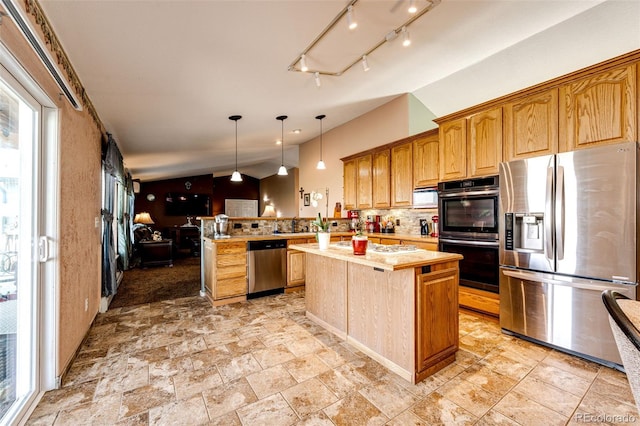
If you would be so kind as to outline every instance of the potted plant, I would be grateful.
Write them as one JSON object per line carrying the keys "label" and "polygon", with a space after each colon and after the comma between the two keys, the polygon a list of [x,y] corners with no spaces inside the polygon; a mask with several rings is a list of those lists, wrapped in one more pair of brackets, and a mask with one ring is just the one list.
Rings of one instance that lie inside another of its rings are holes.
{"label": "potted plant", "polygon": [[368,237],[365,235],[363,235],[362,224],[363,223],[359,222],[360,226],[356,230],[356,235],[352,236],[352,240],[353,254],[356,255],[365,255],[368,243]]}
{"label": "potted plant", "polygon": [[316,226],[316,239],[318,242],[320,250],[326,250],[329,246],[330,239],[329,226],[329,221],[323,220],[319,212],[316,220],[311,223]]}

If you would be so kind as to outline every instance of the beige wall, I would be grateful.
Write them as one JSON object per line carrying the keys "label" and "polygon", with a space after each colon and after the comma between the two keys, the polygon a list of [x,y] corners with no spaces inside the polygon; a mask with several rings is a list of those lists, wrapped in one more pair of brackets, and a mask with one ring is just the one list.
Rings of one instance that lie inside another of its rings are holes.
{"label": "beige wall", "polygon": [[[94,218],[100,216],[101,196],[101,131],[85,109],[79,112],[73,109],[67,100],[58,96],[60,90],[15,26],[12,20],[5,17],[0,26],[0,40],[11,52],[59,108],[60,130],[60,174],[59,249],[59,280],[58,284],[59,302],[59,346],[57,372],[58,376],[63,372],[75,353],[98,311],[100,300],[101,266],[101,251],[100,230],[94,226]],[[84,309],[85,299],[88,299],[88,311]],[[33,28],[40,27],[32,20]]]}
{"label": "beige wall", "polygon": [[269,199],[268,203],[273,205],[279,217],[293,217],[297,215],[299,195],[298,193],[299,169],[293,168],[288,170],[288,176],[273,175],[260,180],[260,191],[259,210],[258,214],[262,215],[265,206],[264,199],[265,195]]}
{"label": "beige wall", "polygon": [[[333,215],[335,204],[343,201],[343,167],[341,158],[410,136],[436,127],[433,114],[410,94],[405,94],[349,122],[325,132],[323,136],[323,159],[328,169],[322,171],[315,168],[320,156],[320,137],[300,145],[299,154],[300,184],[306,192],[319,191],[323,193],[329,187],[329,216]],[[317,207],[306,207],[300,203],[298,216],[303,217],[315,217],[319,211],[324,216],[327,207],[323,204]],[[324,129],[331,128],[331,117],[327,116],[323,121]],[[347,216],[343,209],[342,216]]]}

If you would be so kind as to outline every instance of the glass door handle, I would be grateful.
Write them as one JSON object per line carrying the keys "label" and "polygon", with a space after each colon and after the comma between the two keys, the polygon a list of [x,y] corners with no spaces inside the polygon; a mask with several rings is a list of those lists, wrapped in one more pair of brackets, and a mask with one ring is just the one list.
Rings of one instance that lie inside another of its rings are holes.
{"label": "glass door handle", "polygon": [[47,236],[40,236],[38,240],[38,258],[39,262],[43,263],[49,260],[50,258],[50,253],[49,240]]}

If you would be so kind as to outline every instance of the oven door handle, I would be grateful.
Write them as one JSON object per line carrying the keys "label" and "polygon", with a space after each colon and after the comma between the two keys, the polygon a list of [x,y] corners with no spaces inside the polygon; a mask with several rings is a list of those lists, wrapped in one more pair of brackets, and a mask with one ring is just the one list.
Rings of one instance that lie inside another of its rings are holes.
{"label": "oven door handle", "polygon": [[498,247],[499,247],[499,241],[478,241],[462,240],[448,239],[444,239],[440,238],[438,242],[445,243],[460,244],[464,245],[473,246]]}
{"label": "oven door handle", "polygon": [[439,192],[437,197],[444,198],[450,198],[452,197],[465,198],[469,196],[489,196],[498,195],[498,190],[485,190],[483,191],[479,191],[457,192],[448,193],[444,192]]}

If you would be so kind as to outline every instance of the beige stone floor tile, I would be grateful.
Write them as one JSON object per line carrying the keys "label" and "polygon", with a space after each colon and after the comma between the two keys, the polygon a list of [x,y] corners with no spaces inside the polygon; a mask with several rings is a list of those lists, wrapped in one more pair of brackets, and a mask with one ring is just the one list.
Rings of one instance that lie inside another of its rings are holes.
{"label": "beige stone floor tile", "polygon": [[632,391],[625,374],[621,372],[608,368],[602,368],[594,381],[590,391],[596,392],[602,395],[611,397],[617,400],[631,405],[635,405],[635,400]]}
{"label": "beige stone floor tile", "polygon": [[582,377],[576,376],[564,369],[559,368],[554,365],[548,364],[543,361],[539,364],[529,373],[528,377],[540,380],[565,390],[577,396],[582,397],[587,391],[591,385],[593,380],[588,380]]}
{"label": "beige stone floor tile", "polygon": [[273,395],[243,407],[236,411],[243,425],[271,425],[286,426],[294,424],[299,418],[280,394],[277,393]]}
{"label": "beige stone floor tile", "polygon": [[259,400],[275,393],[283,391],[295,385],[297,382],[285,368],[280,364],[279,364],[270,368],[256,372],[247,376],[247,380],[251,386]]}
{"label": "beige stone floor tile", "polygon": [[262,349],[257,349],[252,352],[253,356],[264,369],[286,362],[295,358],[295,356],[289,351],[285,345],[275,345],[277,346],[265,347]]}
{"label": "beige stone floor tile", "polygon": [[149,371],[150,381],[170,377],[177,374],[193,370],[193,364],[191,358],[187,356],[177,358],[170,358],[165,360],[149,363]]}
{"label": "beige stone floor tile", "polygon": [[282,395],[300,418],[302,418],[318,411],[330,405],[338,400],[338,397],[332,392],[321,382],[318,379],[314,378],[304,382],[300,383],[286,389],[281,392]]}
{"label": "beige stone floor tile", "polygon": [[514,390],[520,394],[534,401],[561,414],[566,417],[570,417],[580,402],[580,397],[574,395],[566,391],[534,378],[526,377],[516,385]]}
{"label": "beige stone floor tile", "polygon": [[471,366],[461,373],[458,377],[470,382],[486,391],[498,396],[503,396],[518,383],[517,381],[494,371],[485,365],[478,363]]}
{"label": "beige stone floor tile", "polygon": [[246,378],[243,377],[235,381],[212,388],[203,391],[203,395],[209,415],[212,419],[223,416],[249,404],[257,401],[258,399]]}
{"label": "beige stone floor tile", "polygon": [[83,363],[78,365],[74,364],[69,371],[64,381],[65,382],[64,386],[68,386],[94,380],[101,377],[109,375],[113,375],[119,372],[124,372],[127,366],[128,356],[123,354],[122,356],[102,358],[94,362]]}
{"label": "beige stone floor tile", "polygon": [[414,414],[431,426],[440,425],[446,426],[453,425],[472,425],[479,419],[471,413],[453,402],[445,398],[437,392],[433,392],[428,396],[414,405],[410,410]]}
{"label": "beige stone floor tile", "polygon": [[303,382],[324,372],[330,369],[323,361],[314,354],[312,353],[294,359],[283,364],[284,366],[297,382]]}
{"label": "beige stone floor tile", "polygon": [[323,411],[319,411],[306,416],[302,418],[302,419],[295,423],[296,426],[335,426],[334,424]]}
{"label": "beige stone floor tile", "polygon": [[592,381],[596,376],[601,367],[599,365],[589,361],[554,350],[550,352],[548,356],[541,363],[554,366],[569,372],[576,376]]}
{"label": "beige stone floor tile", "polygon": [[222,384],[222,379],[218,373],[214,368],[213,370],[196,370],[178,374],[172,377],[175,390],[176,399],[181,400],[189,397],[195,394],[199,394],[205,390],[213,388]]}
{"label": "beige stone floor tile", "polygon": [[225,344],[216,347],[195,353],[190,355],[193,367],[196,370],[208,370],[213,368],[222,361],[232,359],[232,354]]}
{"label": "beige stone floor tile", "polygon": [[113,424],[118,421],[118,413],[120,406],[120,394],[112,394],[99,399],[95,402],[75,406],[65,410],[60,411],[55,421],[55,426],[76,426],[82,424],[97,424],[104,425]]}
{"label": "beige stone floor tile", "polygon": [[260,324],[251,324],[240,328],[235,331],[238,336],[240,340],[252,338],[256,338],[269,333],[269,331]]}
{"label": "beige stone floor tile", "polygon": [[242,424],[238,416],[234,410],[222,416],[213,419],[206,425],[213,426],[241,426]]}
{"label": "beige stone floor tile", "polygon": [[419,417],[415,414],[408,410],[403,412],[386,423],[387,426],[406,426],[410,425],[417,426],[431,426],[427,422]]}
{"label": "beige stone floor tile", "polygon": [[344,358],[341,354],[333,348],[340,348],[344,352],[348,351],[340,346],[329,347],[323,346],[313,353],[332,369],[346,363],[348,360]]}
{"label": "beige stone floor tile", "polygon": [[129,363],[134,362],[143,362],[150,363],[165,360],[170,358],[170,354],[169,349],[166,345],[162,347],[158,347],[151,349],[134,353],[129,354]]}
{"label": "beige stone floor tile", "polygon": [[491,410],[483,416],[474,426],[519,426],[519,423],[512,420],[508,417],[494,410]]}
{"label": "beige stone floor tile", "polygon": [[439,388],[446,381],[434,375],[427,377],[418,383],[417,384],[413,384],[395,374],[391,373],[383,379],[387,380],[391,380],[398,384],[408,391],[419,398],[423,398]]}
{"label": "beige stone floor tile", "polygon": [[390,371],[374,360],[370,358],[366,357],[361,357],[353,360],[349,362],[359,373],[367,378],[373,382],[383,379],[388,373]]}
{"label": "beige stone floor tile", "polygon": [[208,348],[212,348],[229,343],[234,342],[240,340],[233,330],[224,330],[204,335],[203,338]]}
{"label": "beige stone floor tile", "polygon": [[52,426],[54,423],[58,415],[58,412],[54,412],[40,417],[36,417],[32,414],[25,424],[27,426]]}
{"label": "beige stone floor tile", "polygon": [[455,403],[479,418],[481,417],[499,401],[500,396],[485,391],[481,387],[463,379],[459,376],[442,385],[436,392],[445,398]]}
{"label": "beige stone floor tile", "polygon": [[149,426],[149,415],[148,411],[129,417],[125,418],[114,424],[120,426]]}
{"label": "beige stone floor tile", "polygon": [[411,393],[401,386],[393,381],[389,381],[385,380],[376,382],[368,386],[361,388],[358,392],[389,418],[395,417],[399,414],[407,409],[417,401],[418,397]]}
{"label": "beige stone floor tile", "polygon": [[197,336],[197,337],[179,342],[168,346],[172,358],[177,358],[190,355],[190,354],[202,351],[207,349],[207,346],[202,336]]}
{"label": "beige stone floor tile", "polygon": [[504,397],[494,408],[499,413],[524,426],[536,426],[543,425],[547,426],[558,425],[564,425],[570,418],[563,416],[556,412],[530,399],[515,392],[511,392]]}
{"label": "beige stone floor tile", "polygon": [[296,356],[298,357],[315,352],[325,347],[322,343],[310,334],[305,332],[305,335],[299,337],[291,341],[286,344],[287,348]]}
{"label": "beige stone floor tile", "polygon": [[359,390],[359,389],[372,383],[370,380],[358,373],[354,367],[349,364],[346,364],[327,371],[317,376],[317,378],[331,390],[335,394],[340,398],[344,398],[349,394]]}
{"label": "beige stone floor tile", "polygon": [[459,344],[460,348],[470,352],[478,356],[479,357],[483,357],[487,355],[496,348],[496,344],[492,342],[486,342],[480,338],[471,334],[467,334],[459,339]]}
{"label": "beige stone floor tile", "polygon": [[503,344],[501,348],[518,353],[526,359],[530,359],[539,362],[545,359],[553,350],[544,346],[514,337],[513,339]]}
{"label": "beige stone floor tile", "polygon": [[62,388],[47,392],[43,396],[32,414],[34,418],[40,417],[79,405],[85,404],[92,401],[98,381],[94,381],[86,382],[76,385]]}
{"label": "beige stone floor tile", "polygon": [[122,398],[119,415],[119,419],[132,416],[150,409],[154,407],[163,405],[175,401],[175,393],[173,383],[170,378],[164,378],[156,381],[148,386],[143,387],[122,393]]}
{"label": "beige stone floor tile", "polygon": [[202,396],[198,394],[190,398],[173,402],[160,406],[149,409],[149,426],[180,425],[187,425],[191,426],[202,425],[208,423],[209,419],[205,405]]}
{"label": "beige stone floor tile", "polygon": [[503,355],[503,351],[498,350],[491,353],[481,360],[480,359],[479,363],[500,374],[517,380],[520,380],[528,374],[534,367],[533,365],[527,365],[520,362],[516,361],[509,357]]}
{"label": "beige stone floor tile", "polygon": [[261,370],[260,364],[254,358],[251,353],[231,358],[227,360],[223,360],[218,363],[217,367],[224,382],[226,383],[248,375]]}
{"label": "beige stone floor tile", "polygon": [[[636,423],[640,424],[640,413],[635,405],[622,402],[612,396],[603,395],[592,390],[589,390],[576,410],[573,418],[578,422],[591,416],[595,416],[599,418],[604,418],[608,416],[621,416],[620,419],[629,419],[634,418]],[[612,421],[604,420],[608,423],[631,423],[628,421]]]}
{"label": "beige stone floor tile", "polygon": [[367,425],[372,426],[385,424],[389,419],[364,397],[360,394],[356,392],[350,394],[324,409],[324,412],[336,426],[352,426]]}
{"label": "beige stone floor tile", "polygon": [[256,351],[257,350],[267,348],[258,337],[249,337],[247,338],[241,338],[235,342],[228,343],[225,345],[233,357]]}

